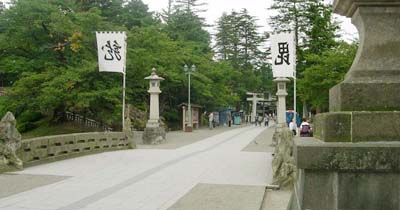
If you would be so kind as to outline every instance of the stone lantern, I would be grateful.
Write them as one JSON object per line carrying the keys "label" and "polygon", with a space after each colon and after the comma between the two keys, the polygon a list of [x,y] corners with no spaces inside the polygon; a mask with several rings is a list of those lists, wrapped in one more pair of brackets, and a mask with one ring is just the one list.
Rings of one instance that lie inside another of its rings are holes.
{"label": "stone lantern", "polygon": [[286,88],[286,82],[287,84],[290,80],[286,78],[282,77],[279,77],[274,80],[275,83],[277,83],[277,91],[276,96],[278,97],[277,110],[277,123],[278,127],[285,127],[286,125],[286,97],[288,94]]}
{"label": "stone lantern", "polygon": [[165,142],[166,138],[166,133],[164,127],[160,126],[159,107],[159,94],[161,93],[160,86],[160,81],[164,80],[164,78],[160,77],[156,74],[156,70],[154,67],[150,76],[143,79],[149,80],[149,88],[148,93],[150,93],[150,110],[149,119],[146,125],[142,138],[144,144],[159,144]]}
{"label": "stone lantern", "polygon": [[352,19],[352,23],[357,27],[360,37],[360,45],[354,61],[344,80],[330,90],[330,112],[316,115],[314,123],[314,138],[308,138],[296,139],[293,153],[298,171],[298,178],[288,210],[330,210],[334,209],[347,210],[363,209],[378,210],[398,210],[400,205],[400,111],[400,9],[400,0],[334,0],[334,12]]}

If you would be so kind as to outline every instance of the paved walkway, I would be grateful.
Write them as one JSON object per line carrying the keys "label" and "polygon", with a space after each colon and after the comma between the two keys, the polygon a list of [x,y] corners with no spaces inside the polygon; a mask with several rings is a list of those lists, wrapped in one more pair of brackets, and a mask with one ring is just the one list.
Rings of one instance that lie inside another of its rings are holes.
{"label": "paved walkway", "polygon": [[[165,210],[171,207],[181,198],[196,186],[202,183],[235,186],[264,186],[273,180],[269,169],[272,157],[270,153],[262,152],[246,152],[241,150],[251,143],[258,135],[265,131],[265,127],[258,127],[250,126],[230,130],[207,138],[198,142],[175,149],[139,149],[104,153],[77,158],[29,168],[16,174],[33,175],[60,176],[60,181],[6,197],[0,199],[0,210],[151,210]],[[211,186],[205,186],[204,189],[212,190]],[[237,204],[244,203],[240,200],[236,200]],[[251,207],[243,210],[252,210]]]}

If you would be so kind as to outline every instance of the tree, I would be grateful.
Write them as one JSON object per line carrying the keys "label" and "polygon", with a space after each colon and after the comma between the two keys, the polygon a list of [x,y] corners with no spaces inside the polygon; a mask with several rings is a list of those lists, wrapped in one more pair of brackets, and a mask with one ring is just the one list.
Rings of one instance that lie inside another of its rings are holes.
{"label": "tree", "polygon": [[167,24],[164,28],[165,32],[169,34],[170,37],[174,40],[180,40],[188,43],[191,42],[197,46],[199,53],[210,53],[211,50],[209,46],[210,46],[211,39],[210,35],[207,31],[203,29],[204,24],[203,20],[194,13],[190,11],[189,12],[185,11],[177,10],[169,17]]}
{"label": "tree", "polygon": [[301,97],[309,102],[313,108],[317,110],[317,112],[328,111],[329,103],[329,89],[343,80],[345,75],[346,74],[354,59],[357,48],[357,43],[348,44],[344,41],[337,43],[337,47],[326,50],[320,54],[307,54],[306,60],[314,64],[307,67],[304,71],[302,80],[299,81],[299,92],[301,92]]}
{"label": "tree", "polygon": [[230,15],[223,14],[217,23],[217,28],[215,49],[217,50],[217,56],[222,60],[230,61],[234,68],[239,70],[248,69],[253,69],[257,64],[258,59],[261,54],[259,48],[262,42],[264,41],[262,37],[257,31],[258,26],[255,24],[256,20],[253,16],[249,15],[248,10],[244,9],[239,13],[233,11]]}
{"label": "tree", "polygon": [[308,0],[274,0],[274,2],[270,8],[272,10],[276,10],[277,15],[271,16],[269,24],[272,28],[274,32],[283,32],[294,31],[297,38],[296,43],[297,48],[299,48],[299,44],[298,40],[299,40],[303,37],[302,28],[306,26],[306,22],[304,20],[304,6]]}
{"label": "tree", "polygon": [[203,7],[207,5],[208,4],[200,1],[202,0],[175,0],[175,7],[176,9],[186,11],[184,12],[188,13],[192,12],[196,14],[207,11],[205,10],[207,9],[201,8]]}
{"label": "tree", "polygon": [[338,37],[337,32],[339,28],[337,21],[332,17],[333,12],[331,5],[327,5],[322,2],[317,2],[306,4],[304,19],[308,24],[304,28],[304,32],[306,36],[303,41],[304,50],[308,53],[312,53],[317,54],[321,53],[326,50],[332,49],[334,47],[338,44],[335,39]]}
{"label": "tree", "polygon": [[125,5],[121,11],[120,17],[119,19],[119,23],[125,26],[126,28],[131,29],[135,27],[144,27],[153,25],[158,23],[153,17],[153,13],[149,11],[148,6],[141,1],[143,0],[131,0]]}
{"label": "tree", "polygon": [[101,75],[97,71],[97,63],[96,54],[93,48],[95,41],[93,34],[97,29],[106,30],[114,29],[103,22],[98,9],[92,9],[82,12],[75,12],[67,9],[70,5],[54,1],[53,5],[44,0],[33,1],[21,0],[0,17],[1,35],[0,44],[4,54],[0,62],[1,68],[5,70],[4,74],[11,79],[9,83],[13,85],[8,92],[9,99],[6,104],[8,108],[18,115],[26,111],[39,111],[53,116],[53,120],[58,120],[58,113],[69,110],[87,113],[111,122],[118,109],[114,109],[119,101],[117,77]]}

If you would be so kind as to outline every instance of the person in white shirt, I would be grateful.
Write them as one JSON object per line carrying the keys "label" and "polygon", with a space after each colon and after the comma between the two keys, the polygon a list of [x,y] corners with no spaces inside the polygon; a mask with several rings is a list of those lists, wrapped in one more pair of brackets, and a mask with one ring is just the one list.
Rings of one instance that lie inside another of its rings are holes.
{"label": "person in white shirt", "polygon": [[289,128],[292,132],[295,137],[297,133],[297,127],[295,121],[294,123],[294,118],[289,124]]}
{"label": "person in white shirt", "polygon": [[303,137],[310,137],[311,135],[312,129],[310,124],[308,123],[306,118],[304,118],[303,117],[302,122],[300,126],[300,136]]}

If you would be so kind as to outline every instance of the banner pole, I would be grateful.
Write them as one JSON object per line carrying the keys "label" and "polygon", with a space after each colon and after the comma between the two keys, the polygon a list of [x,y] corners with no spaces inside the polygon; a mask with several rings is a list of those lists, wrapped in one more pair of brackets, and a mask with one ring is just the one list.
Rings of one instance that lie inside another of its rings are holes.
{"label": "banner pole", "polygon": [[[294,57],[295,55],[294,64],[294,73],[293,71],[294,79],[294,122],[297,129],[297,86],[296,88],[297,84],[297,44],[294,48]],[[297,43],[297,38],[295,34],[294,38],[294,42]]]}
{"label": "banner pole", "polygon": [[123,79],[123,92],[122,107],[123,105],[122,110],[122,131],[126,130],[125,129],[125,94],[126,78],[125,68],[124,66]]}
{"label": "banner pole", "polygon": [[297,81],[296,69],[294,72],[294,122],[296,125],[297,128],[297,99],[296,88],[297,83],[296,79]]}
{"label": "banner pole", "polygon": [[123,100],[122,117],[122,131],[125,131],[126,127],[125,129],[125,98],[126,80],[126,61],[127,43],[127,37],[125,33],[126,32],[123,32],[124,36],[124,40],[125,52],[124,58],[123,75]]}

